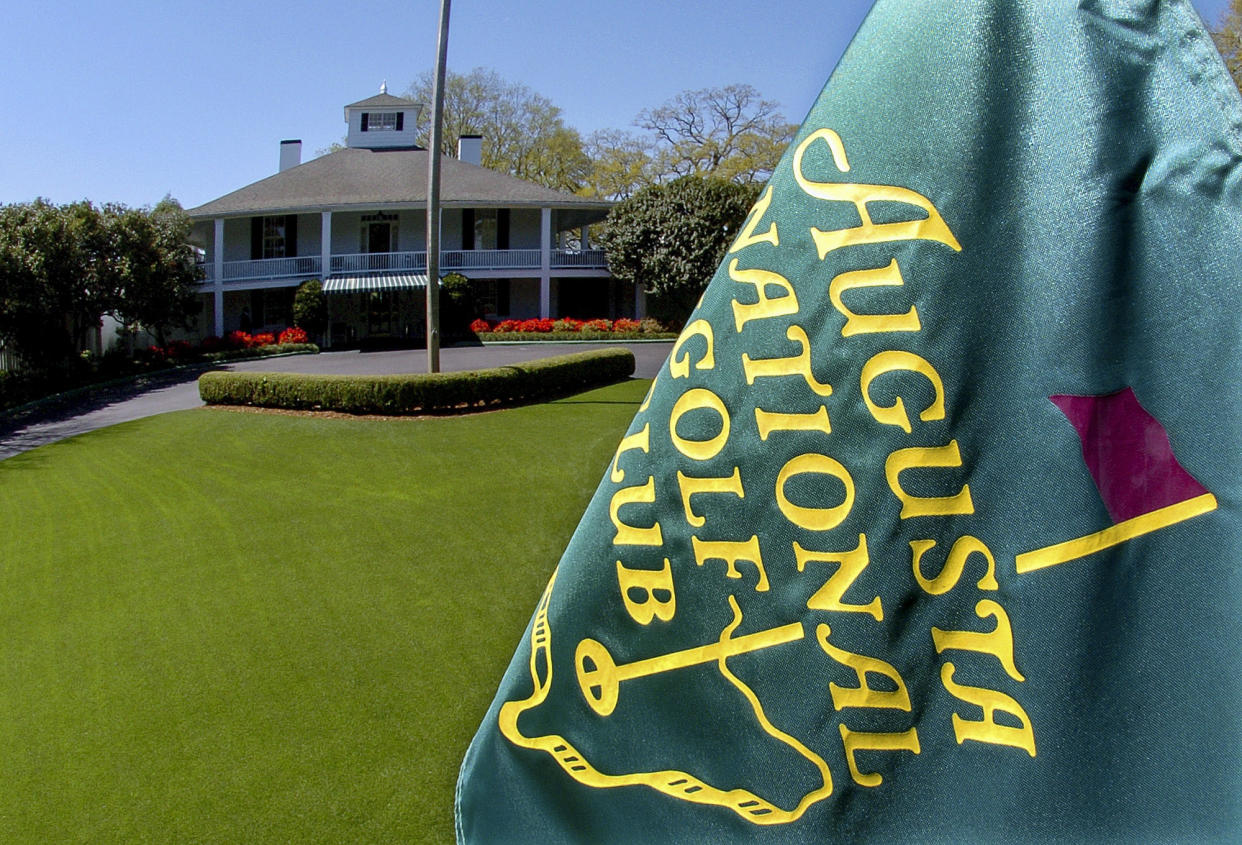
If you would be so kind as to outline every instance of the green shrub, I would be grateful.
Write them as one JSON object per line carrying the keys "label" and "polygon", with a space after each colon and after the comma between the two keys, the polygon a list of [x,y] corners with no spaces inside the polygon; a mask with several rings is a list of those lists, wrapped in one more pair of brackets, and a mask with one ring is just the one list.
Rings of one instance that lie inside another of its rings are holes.
{"label": "green shrub", "polygon": [[298,410],[320,410],[359,414],[442,413],[556,398],[632,376],[635,365],[633,353],[623,349],[600,349],[475,371],[381,376],[352,376],[281,373],[208,372],[199,378],[199,394],[207,404],[247,405]]}
{"label": "green shrub", "polygon": [[469,324],[476,317],[472,284],[463,274],[454,272],[446,275],[441,279],[440,304],[440,328],[442,337],[462,337],[469,334]]}
{"label": "green shrub", "polygon": [[323,293],[322,284],[317,278],[303,282],[294,294],[293,311],[294,325],[303,329],[313,337],[321,335],[327,327],[328,316],[326,300],[326,294]]}

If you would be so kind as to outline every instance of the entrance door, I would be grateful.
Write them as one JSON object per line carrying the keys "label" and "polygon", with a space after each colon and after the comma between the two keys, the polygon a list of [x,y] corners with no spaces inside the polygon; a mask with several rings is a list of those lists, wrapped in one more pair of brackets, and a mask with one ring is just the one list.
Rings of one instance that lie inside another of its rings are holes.
{"label": "entrance door", "polygon": [[367,243],[367,253],[386,253],[391,251],[391,224],[384,222],[373,222],[368,224]]}

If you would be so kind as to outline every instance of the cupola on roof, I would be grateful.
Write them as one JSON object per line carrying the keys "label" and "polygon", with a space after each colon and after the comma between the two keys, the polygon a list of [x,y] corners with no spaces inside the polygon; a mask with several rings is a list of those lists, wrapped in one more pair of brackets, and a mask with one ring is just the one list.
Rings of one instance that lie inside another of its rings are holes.
{"label": "cupola on roof", "polygon": [[418,121],[423,105],[414,101],[388,94],[386,82],[381,85],[379,94],[344,106],[344,115],[348,128],[346,146],[353,148],[378,149],[415,148],[418,131]]}

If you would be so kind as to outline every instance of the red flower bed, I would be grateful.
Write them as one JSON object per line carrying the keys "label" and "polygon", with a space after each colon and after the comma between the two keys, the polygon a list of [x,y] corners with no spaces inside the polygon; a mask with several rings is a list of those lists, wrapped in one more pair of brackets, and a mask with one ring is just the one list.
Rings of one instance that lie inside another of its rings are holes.
{"label": "red flower bed", "polygon": [[653,320],[649,319],[642,321],[626,318],[619,318],[614,321],[602,318],[585,321],[567,317],[557,319],[537,318],[522,320],[507,319],[494,324],[484,319],[476,319],[470,325],[471,332],[492,334],[516,333],[583,332],[604,333],[640,333],[648,334],[667,331],[665,327]]}
{"label": "red flower bed", "polygon": [[308,342],[308,336],[305,330],[300,327],[291,327],[286,329],[279,334],[278,342],[282,344],[290,343],[303,344]]}
{"label": "red flower bed", "polygon": [[540,333],[547,333],[553,330],[554,321],[548,318],[535,318],[522,321],[517,329],[519,332]]}
{"label": "red flower bed", "polygon": [[274,335],[270,333],[264,333],[251,336],[247,345],[253,347],[272,345],[276,344],[276,339]]}

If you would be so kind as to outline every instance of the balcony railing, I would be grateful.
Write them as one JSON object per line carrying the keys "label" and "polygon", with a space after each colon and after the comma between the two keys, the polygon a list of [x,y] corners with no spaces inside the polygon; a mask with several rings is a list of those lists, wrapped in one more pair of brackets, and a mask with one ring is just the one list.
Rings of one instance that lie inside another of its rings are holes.
{"label": "balcony railing", "polygon": [[441,268],[447,270],[514,269],[539,269],[541,261],[540,249],[490,249],[488,250],[458,250],[441,252]]}
{"label": "balcony railing", "polygon": [[[539,249],[498,249],[494,250],[446,250],[441,252],[441,271],[515,270],[539,271],[543,255]],[[300,257],[223,262],[223,280],[226,285],[261,279],[322,276],[321,256],[298,256]],[[329,263],[329,275],[374,272],[426,272],[426,251],[421,251],[345,254],[331,255]],[[550,267],[556,269],[607,269],[604,250],[558,250],[551,250]],[[214,264],[207,262],[202,264],[205,283],[214,282]]]}
{"label": "balcony railing", "polygon": [[606,268],[607,264],[604,250],[553,250],[551,258],[551,268],[575,268],[598,269]]}
{"label": "balcony railing", "polygon": [[369,253],[334,255],[330,259],[331,274],[367,272],[408,271],[426,272],[426,252],[389,252],[387,253]]}

